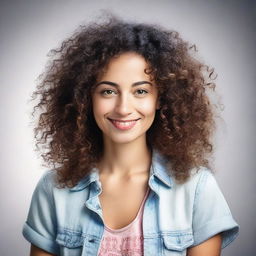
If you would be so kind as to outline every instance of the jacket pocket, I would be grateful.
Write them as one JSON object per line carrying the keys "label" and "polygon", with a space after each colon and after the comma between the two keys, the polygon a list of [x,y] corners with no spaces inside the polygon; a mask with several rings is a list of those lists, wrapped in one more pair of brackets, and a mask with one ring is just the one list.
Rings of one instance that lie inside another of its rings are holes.
{"label": "jacket pocket", "polygon": [[58,232],[56,240],[60,248],[60,256],[81,256],[83,252],[83,247],[85,239],[85,237],[82,232],[77,232],[68,230],[64,230],[60,232]]}
{"label": "jacket pocket", "polygon": [[186,249],[194,243],[193,237],[192,233],[188,232],[186,233],[164,234],[162,235],[163,247],[163,251],[162,255],[167,256],[185,256],[187,251]]}

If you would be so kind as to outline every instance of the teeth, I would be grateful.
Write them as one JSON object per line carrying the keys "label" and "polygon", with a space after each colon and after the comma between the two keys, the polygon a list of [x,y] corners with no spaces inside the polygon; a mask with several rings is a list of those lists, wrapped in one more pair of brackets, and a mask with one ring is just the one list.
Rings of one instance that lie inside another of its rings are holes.
{"label": "teeth", "polygon": [[124,127],[127,127],[131,125],[135,122],[137,121],[128,121],[124,122],[120,121],[112,121],[116,124]]}

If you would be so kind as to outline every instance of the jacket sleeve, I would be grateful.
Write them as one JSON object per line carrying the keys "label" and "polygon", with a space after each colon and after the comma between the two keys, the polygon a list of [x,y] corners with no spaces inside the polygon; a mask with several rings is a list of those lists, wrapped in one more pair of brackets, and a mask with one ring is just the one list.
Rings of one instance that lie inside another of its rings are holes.
{"label": "jacket sleeve", "polygon": [[212,173],[208,170],[204,170],[201,175],[198,182],[197,187],[195,194],[194,204],[193,211],[193,228],[194,242],[193,246],[199,244],[217,234],[221,233],[222,237],[222,248],[226,247],[229,244],[237,237],[239,229],[238,225],[233,218],[228,205]]}
{"label": "jacket sleeve", "polygon": [[56,222],[55,208],[53,200],[52,191],[52,183],[53,185],[52,177],[53,179],[52,171],[48,171],[42,176],[37,185],[33,193],[28,215],[27,219],[23,227],[23,235],[29,242],[38,247],[50,253],[54,254],[58,254],[58,246],[55,241],[56,237],[56,231],[57,227]]}

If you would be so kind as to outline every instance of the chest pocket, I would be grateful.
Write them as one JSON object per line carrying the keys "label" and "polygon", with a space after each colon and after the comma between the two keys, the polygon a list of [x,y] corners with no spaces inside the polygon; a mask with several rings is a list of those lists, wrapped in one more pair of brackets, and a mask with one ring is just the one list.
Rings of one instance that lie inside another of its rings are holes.
{"label": "chest pocket", "polygon": [[57,235],[56,242],[58,243],[60,250],[60,256],[79,256],[83,255],[83,247],[85,239],[85,237],[83,234],[83,233],[73,231],[69,231],[65,230],[63,231],[58,233]]}
{"label": "chest pocket", "polygon": [[194,242],[192,233],[183,233],[179,234],[163,234],[162,237],[162,255],[165,256],[186,256],[187,248],[193,244]]}

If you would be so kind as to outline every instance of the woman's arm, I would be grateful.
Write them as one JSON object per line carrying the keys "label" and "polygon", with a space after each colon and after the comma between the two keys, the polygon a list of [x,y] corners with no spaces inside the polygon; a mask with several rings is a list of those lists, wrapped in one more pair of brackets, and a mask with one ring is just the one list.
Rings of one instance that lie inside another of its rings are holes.
{"label": "woman's arm", "polygon": [[217,234],[219,235],[216,235],[202,243],[196,246],[192,247],[187,250],[187,256],[206,256],[204,255],[211,256],[220,256],[221,254],[221,243],[222,241],[221,234]]}
{"label": "woman's arm", "polygon": [[39,248],[32,244],[31,245],[30,256],[57,256],[53,254],[51,254]]}

